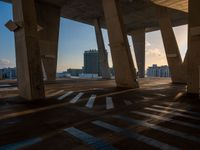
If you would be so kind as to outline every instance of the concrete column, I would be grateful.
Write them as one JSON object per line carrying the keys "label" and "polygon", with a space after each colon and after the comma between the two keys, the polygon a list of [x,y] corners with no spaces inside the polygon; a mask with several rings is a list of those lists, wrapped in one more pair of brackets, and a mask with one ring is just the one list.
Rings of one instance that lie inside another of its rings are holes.
{"label": "concrete column", "polygon": [[158,19],[161,31],[162,36],[165,49],[166,54],[169,67],[171,75],[172,81],[174,83],[185,83],[184,77],[183,76],[182,61],[178,46],[172,26],[170,18],[168,12],[167,8],[158,6],[157,5],[156,10]]}
{"label": "concrete column", "polygon": [[56,79],[57,62],[58,44],[59,33],[60,21],[60,17],[61,9],[60,7],[45,3],[38,3],[40,2],[36,3],[37,16],[38,24],[41,28],[42,29],[38,31],[39,35],[39,42],[41,54],[41,58],[43,65],[44,69],[43,70],[44,77],[46,74],[46,80],[51,81]]}
{"label": "concrete column", "polygon": [[111,76],[108,63],[108,56],[107,51],[106,51],[104,42],[102,33],[100,25],[100,21],[99,19],[95,19],[94,22],[96,37],[98,49],[99,55],[100,70],[100,74],[101,74],[103,79],[111,79]]}
{"label": "concrete column", "polygon": [[40,54],[37,31],[37,24],[34,0],[13,0],[13,11],[14,21],[17,23],[21,24],[22,27],[16,30],[15,33],[16,58],[17,69],[18,83],[19,92],[21,96],[29,100],[42,99],[45,97],[44,92],[44,87],[43,80],[41,63]]}
{"label": "concrete column", "polygon": [[187,68],[188,70],[188,50],[187,50],[184,60],[182,64],[183,71],[183,75],[185,83],[187,83],[188,75]]}
{"label": "concrete column", "polygon": [[187,69],[188,77],[188,93],[193,94],[199,94],[200,86],[200,21],[199,17],[200,11],[200,1],[198,0],[190,0],[189,3],[189,11],[188,32],[188,71]]}
{"label": "concrete column", "polygon": [[114,69],[115,71],[115,79],[118,87],[133,88],[137,88],[138,84],[136,80],[136,73],[131,53],[127,37],[125,33],[122,17],[120,13],[119,6],[119,1],[117,0],[103,0],[103,6],[108,32],[110,45]]}
{"label": "concrete column", "polygon": [[138,70],[139,78],[144,78],[145,76],[145,30],[144,28],[142,29],[137,30],[133,32],[132,33],[132,37],[134,49],[136,57],[137,67],[138,65]]}

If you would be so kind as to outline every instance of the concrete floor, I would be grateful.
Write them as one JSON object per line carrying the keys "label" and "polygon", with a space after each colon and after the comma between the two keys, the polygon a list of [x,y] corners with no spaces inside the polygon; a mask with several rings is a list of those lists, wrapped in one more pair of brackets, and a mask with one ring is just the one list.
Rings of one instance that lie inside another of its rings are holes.
{"label": "concrete floor", "polygon": [[141,89],[116,89],[115,84],[113,80],[90,80],[72,79],[60,80],[46,84],[46,98],[48,99],[34,102],[28,102],[18,97],[18,92],[16,86],[16,81],[2,82],[0,84],[0,150],[28,149],[33,150],[61,150],[65,149],[76,150],[94,149],[101,150],[114,150],[119,149],[123,150],[142,149],[199,149],[200,143],[200,105],[199,100],[186,97],[185,95],[186,87],[183,85],[171,85],[169,79],[161,79],[154,78],[140,80]]}

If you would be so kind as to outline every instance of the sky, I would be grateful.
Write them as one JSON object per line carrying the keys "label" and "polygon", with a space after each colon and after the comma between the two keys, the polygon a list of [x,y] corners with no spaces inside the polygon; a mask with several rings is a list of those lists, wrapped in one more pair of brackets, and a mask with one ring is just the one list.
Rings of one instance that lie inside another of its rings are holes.
{"label": "sky", "polygon": [[[59,39],[58,54],[58,60],[57,71],[60,72],[65,71],[69,68],[82,68],[83,64],[83,54],[85,50],[97,49],[97,47],[94,27],[89,25],[70,20],[69,19],[61,18],[60,27]],[[9,4],[0,1],[0,11],[1,9],[0,16],[0,68],[11,67],[16,67],[15,57],[14,34],[7,29],[4,25],[8,20],[12,20],[12,6]],[[146,33],[146,68],[154,64],[163,65],[167,65],[167,62],[161,35],[160,31]],[[184,59],[187,48],[187,25],[177,27],[173,28],[174,30],[182,58]],[[102,29],[103,33],[104,40],[106,48],[108,51],[109,66],[112,67],[112,62],[110,50],[109,46],[107,30]],[[128,38],[135,65],[136,67],[135,55],[134,53],[132,40],[129,35]]]}

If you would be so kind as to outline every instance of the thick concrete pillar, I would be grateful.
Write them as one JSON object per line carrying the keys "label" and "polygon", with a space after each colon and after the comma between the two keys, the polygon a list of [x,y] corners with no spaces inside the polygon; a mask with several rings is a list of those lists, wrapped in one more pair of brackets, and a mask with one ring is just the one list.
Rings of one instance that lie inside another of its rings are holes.
{"label": "thick concrete pillar", "polygon": [[110,45],[114,69],[115,71],[115,79],[118,87],[133,88],[137,88],[138,84],[136,80],[136,73],[131,53],[127,37],[125,33],[122,17],[119,10],[119,1],[117,0],[103,0],[103,6],[108,32]]}
{"label": "thick concrete pillar", "polygon": [[19,23],[23,26],[22,27],[16,30],[15,33],[16,58],[17,71],[18,83],[19,92],[21,96],[29,100],[39,99],[43,99],[45,97],[44,92],[44,88],[42,72],[41,61],[40,56],[40,52],[38,40],[37,25],[35,6],[34,0],[13,0],[13,14],[15,23]]}
{"label": "thick concrete pillar", "polygon": [[94,24],[96,36],[97,43],[99,55],[100,71],[103,79],[111,79],[111,76],[108,63],[108,56],[107,51],[106,51],[104,42],[102,33],[100,25],[100,21],[99,19],[95,19],[94,22]]}
{"label": "thick concrete pillar", "polygon": [[188,68],[187,72],[188,76],[188,93],[193,94],[199,94],[200,86],[200,21],[199,17],[200,11],[200,1],[198,0],[189,0],[189,12],[188,31]]}
{"label": "thick concrete pillar", "polygon": [[41,55],[41,59],[44,67],[43,71],[44,77],[46,74],[46,80],[51,81],[56,79],[57,62],[58,44],[59,33],[60,21],[60,17],[61,9],[60,7],[45,3],[38,3],[40,2],[36,3],[37,18],[38,24],[41,28],[42,29],[38,31],[39,35],[39,42]]}
{"label": "thick concrete pillar", "polygon": [[145,76],[145,29],[143,28],[144,29],[140,29],[135,31],[131,33],[132,35],[133,44],[135,53],[136,59],[138,70],[139,79],[140,78],[144,78]]}
{"label": "thick concrete pillar", "polygon": [[188,50],[187,50],[184,60],[182,64],[183,71],[183,75],[185,83],[187,83],[188,75],[187,68],[188,70]]}
{"label": "thick concrete pillar", "polygon": [[160,27],[164,45],[168,63],[171,75],[172,81],[174,83],[185,83],[185,81],[183,75],[182,61],[178,46],[172,26],[168,12],[167,8],[158,6],[156,6],[156,11]]}

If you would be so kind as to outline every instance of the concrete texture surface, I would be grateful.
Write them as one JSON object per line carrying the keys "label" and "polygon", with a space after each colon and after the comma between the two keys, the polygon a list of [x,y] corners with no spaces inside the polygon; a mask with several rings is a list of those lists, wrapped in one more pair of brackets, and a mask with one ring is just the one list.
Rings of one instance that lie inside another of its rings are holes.
{"label": "concrete texture surface", "polygon": [[[27,102],[18,97],[8,97],[0,100],[0,149],[22,149],[33,150],[48,149],[52,150],[67,149],[81,150],[104,149],[119,149],[123,150],[142,149],[191,149],[198,150],[200,143],[199,135],[200,131],[199,121],[200,109],[199,101],[185,96],[186,88],[184,85],[172,85],[170,79],[161,79],[153,78],[140,80],[141,89],[132,90],[116,89],[114,80],[82,80],[78,79],[70,80],[60,80],[46,84],[46,95],[53,95],[45,100],[34,102]],[[93,107],[89,108],[86,105],[93,94],[96,95]],[[112,109],[106,109],[106,100],[108,96],[113,105]],[[81,91],[83,94],[76,103],[70,103]],[[62,99],[57,99],[70,91],[74,92]],[[11,94],[14,91],[8,91],[7,95]],[[0,92],[5,94],[5,89],[4,92]],[[14,82],[8,84],[14,84]]]}

